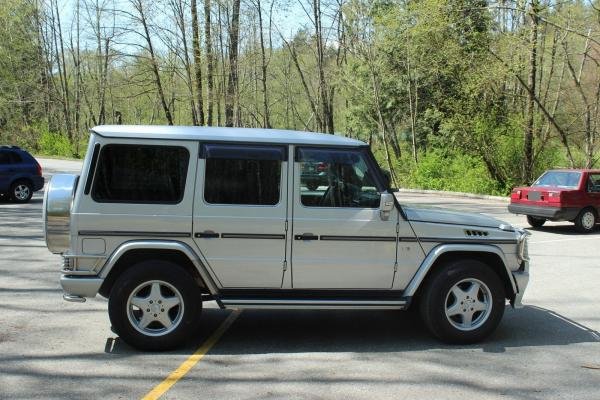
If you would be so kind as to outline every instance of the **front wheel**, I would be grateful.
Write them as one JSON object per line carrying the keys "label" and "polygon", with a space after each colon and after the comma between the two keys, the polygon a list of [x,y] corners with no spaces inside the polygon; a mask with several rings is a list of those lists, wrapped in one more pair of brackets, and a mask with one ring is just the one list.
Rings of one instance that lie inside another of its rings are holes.
{"label": "front wheel", "polygon": [[167,350],[180,346],[196,328],[202,305],[200,290],[193,278],[180,266],[166,261],[154,260],[139,263],[126,270],[116,282],[110,293],[108,307],[109,315],[114,331],[129,345],[144,350]]}
{"label": "front wheel", "polygon": [[540,218],[528,215],[527,216],[527,221],[530,226],[534,228],[539,228],[543,226],[546,221],[544,218]]}
{"label": "front wheel", "polygon": [[575,220],[575,226],[578,231],[582,233],[589,233],[593,231],[595,227],[596,221],[596,214],[592,208],[586,208],[581,211],[578,215]]}
{"label": "front wheel", "polygon": [[420,300],[420,310],[423,321],[431,333],[443,342],[465,344],[481,341],[493,332],[499,323],[503,315],[505,306],[505,291],[500,277],[487,265],[480,261],[473,259],[452,261],[442,266],[428,279]]}

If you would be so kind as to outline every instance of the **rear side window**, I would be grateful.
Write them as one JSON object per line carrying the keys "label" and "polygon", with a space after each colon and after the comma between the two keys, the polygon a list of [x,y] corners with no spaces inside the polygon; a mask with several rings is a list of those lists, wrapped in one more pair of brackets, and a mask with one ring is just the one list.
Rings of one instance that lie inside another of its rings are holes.
{"label": "rear side window", "polygon": [[206,159],[204,194],[205,201],[210,204],[239,205],[261,205],[270,206],[279,204],[281,184],[281,163],[286,157],[286,149],[280,147],[227,145],[203,145],[203,155]]}
{"label": "rear side window", "polygon": [[157,203],[172,204],[179,203],[183,198],[190,153],[184,147],[164,146],[111,145],[102,147],[98,161],[92,189],[92,198],[98,202],[145,203]]}
{"label": "rear side window", "polygon": [[22,163],[23,161],[21,156],[17,153],[13,151],[14,152],[9,152],[9,156],[11,161],[11,163],[15,164]]}
{"label": "rear side window", "polygon": [[15,164],[23,162],[21,156],[13,151],[0,151],[0,164]]}

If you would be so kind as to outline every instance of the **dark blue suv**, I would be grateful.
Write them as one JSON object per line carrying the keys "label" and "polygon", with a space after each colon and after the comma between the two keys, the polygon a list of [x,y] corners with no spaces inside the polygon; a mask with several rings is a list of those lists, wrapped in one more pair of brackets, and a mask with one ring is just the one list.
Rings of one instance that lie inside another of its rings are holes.
{"label": "dark blue suv", "polygon": [[42,169],[40,165],[30,154],[16,146],[0,146],[0,194],[7,196],[14,202],[25,203],[31,199],[33,192],[42,189],[44,185],[44,179],[42,175]]}

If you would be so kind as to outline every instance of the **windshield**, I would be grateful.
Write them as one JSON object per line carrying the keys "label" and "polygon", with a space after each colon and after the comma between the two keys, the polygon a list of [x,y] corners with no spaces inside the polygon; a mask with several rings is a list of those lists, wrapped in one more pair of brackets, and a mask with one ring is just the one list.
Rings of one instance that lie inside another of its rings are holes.
{"label": "windshield", "polygon": [[541,176],[532,186],[537,187],[544,187],[551,186],[569,188],[577,188],[578,186],[581,175],[581,172],[571,171],[548,171]]}

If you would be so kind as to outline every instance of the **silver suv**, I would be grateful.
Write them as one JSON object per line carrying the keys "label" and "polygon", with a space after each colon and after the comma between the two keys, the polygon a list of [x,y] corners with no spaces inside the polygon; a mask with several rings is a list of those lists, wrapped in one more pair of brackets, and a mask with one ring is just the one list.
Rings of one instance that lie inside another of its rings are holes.
{"label": "silver suv", "polygon": [[[108,310],[113,329],[125,342],[142,349],[159,350],[177,347],[199,326],[203,301],[215,300],[221,308],[398,309],[418,308],[428,329],[439,339],[453,343],[470,343],[483,339],[495,329],[503,316],[506,300],[518,308],[528,281],[527,234],[488,216],[400,205],[365,142],[332,135],[288,131],[255,129],[151,126],[100,126],[93,129],[81,175],[54,175],[44,198],[45,235],[50,252],[63,254],[61,282],[65,300],[81,302],[98,294],[108,299]],[[326,178],[317,188],[303,178],[304,163],[325,165]]]}

